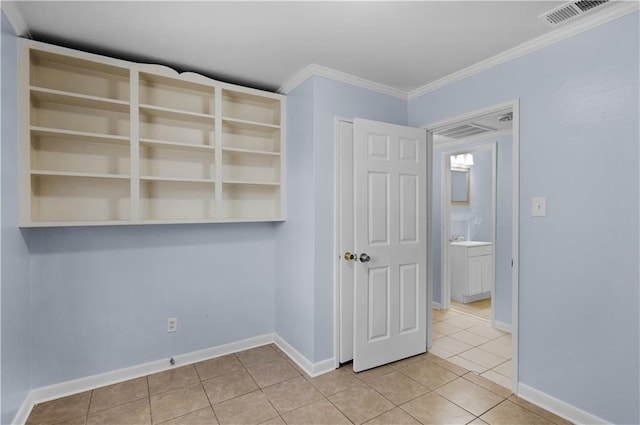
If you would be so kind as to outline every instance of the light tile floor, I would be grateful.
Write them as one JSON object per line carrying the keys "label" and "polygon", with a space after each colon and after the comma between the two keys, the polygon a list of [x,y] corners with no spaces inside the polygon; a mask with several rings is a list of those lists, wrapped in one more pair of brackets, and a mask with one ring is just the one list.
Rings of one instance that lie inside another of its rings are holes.
{"label": "light tile floor", "polygon": [[509,389],[512,387],[512,364],[511,359],[512,343],[511,334],[492,328],[490,322],[452,309],[448,310],[437,310],[433,309],[433,344],[431,353],[478,374]]}
{"label": "light tile floor", "polygon": [[475,316],[487,320],[491,320],[491,297],[486,299],[480,300],[473,302],[465,304],[451,300],[451,309],[457,311]]}
{"label": "light tile floor", "polygon": [[28,420],[27,424],[111,424],[195,424],[378,424],[568,424],[564,420],[513,395],[510,391],[475,373],[432,354],[424,354],[356,374],[349,365],[315,378],[308,377],[287,357],[272,344],[261,347],[86,392],[36,405]]}

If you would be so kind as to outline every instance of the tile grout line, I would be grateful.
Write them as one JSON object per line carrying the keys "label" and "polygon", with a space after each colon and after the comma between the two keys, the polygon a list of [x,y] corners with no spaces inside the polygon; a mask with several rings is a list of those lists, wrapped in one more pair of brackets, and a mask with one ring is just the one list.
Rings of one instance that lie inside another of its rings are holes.
{"label": "tile grout line", "polygon": [[[209,404],[209,408],[210,408],[214,416],[219,425],[220,422],[213,407],[213,405],[206,390],[204,386],[204,384],[197,367],[196,366],[197,363],[194,363],[194,368],[202,389]],[[236,359],[241,364],[237,358]],[[234,357],[235,359],[235,354],[234,353]]]}
{"label": "tile grout line", "polygon": [[[487,411],[482,414],[483,415],[487,414],[489,411],[493,410],[506,402],[514,405],[521,408],[543,420],[544,422],[548,422],[552,424],[555,422],[550,421],[534,412],[509,400],[509,398],[507,398],[502,401]],[[485,420],[479,417],[482,420],[486,422]]]}
{"label": "tile grout line", "polygon": [[[437,395],[441,397],[467,412],[473,416],[478,419],[483,415],[494,408],[501,404],[508,399],[478,385],[472,382],[467,380],[469,382],[479,387],[496,395],[502,399],[497,403],[495,405],[484,411],[481,414],[477,415],[467,409],[444,395],[434,391]],[[439,387],[440,388],[443,386]]]}
{"label": "tile grout line", "polygon": [[149,375],[146,375],[144,378],[146,383],[147,389],[147,395],[149,407],[149,413],[150,423],[153,425],[153,415],[151,405],[151,393],[149,383]]}
{"label": "tile grout line", "polygon": [[[505,398],[504,396],[503,396],[492,390],[474,382],[471,380],[464,377],[470,373],[476,373],[471,371],[466,374],[460,377],[462,378],[494,394],[500,397]],[[486,378],[482,377],[483,378],[490,382],[503,388],[505,388],[498,384]],[[506,399],[514,395],[512,391],[510,389],[506,388],[508,391],[511,391],[511,395],[508,397],[506,397]],[[480,376],[481,378],[481,375],[477,375]]]}
{"label": "tile grout line", "polygon": [[94,389],[92,389],[91,392],[89,400],[89,403],[87,407],[87,411],[85,417],[85,422],[84,420],[85,425],[87,425],[89,421],[88,420],[89,415],[90,413],[90,409],[94,393]]}
{"label": "tile grout line", "polygon": [[[557,422],[553,420],[549,419],[543,417],[533,410],[525,406],[519,404],[511,400],[512,397],[517,397],[517,395],[513,394],[505,401],[508,401],[513,404],[528,411],[529,412],[534,414],[553,424],[557,424]],[[566,421],[565,419],[558,416],[551,412],[547,412],[554,416],[561,419],[562,420]]]}

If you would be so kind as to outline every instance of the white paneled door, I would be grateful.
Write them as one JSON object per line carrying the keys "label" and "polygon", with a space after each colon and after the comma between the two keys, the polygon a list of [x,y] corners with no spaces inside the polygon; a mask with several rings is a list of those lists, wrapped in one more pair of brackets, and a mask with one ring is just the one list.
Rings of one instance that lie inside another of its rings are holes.
{"label": "white paneled door", "polygon": [[353,369],[357,372],[421,353],[426,352],[427,248],[427,147],[425,130],[359,119],[354,119],[355,245],[357,259],[355,264]]}

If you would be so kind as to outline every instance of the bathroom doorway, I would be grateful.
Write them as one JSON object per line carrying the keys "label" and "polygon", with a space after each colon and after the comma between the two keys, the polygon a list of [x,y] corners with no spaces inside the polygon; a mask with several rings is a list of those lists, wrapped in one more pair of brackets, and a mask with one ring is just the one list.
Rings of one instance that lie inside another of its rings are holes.
{"label": "bathroom doorway", "polygon": [[436,124],[429,129],[433,135],[433,202],[432,247],[434,268],[432,277],[433,303],[432,317],[433,325],[431,353],[446,359],[510,389],[517,388],[517,255],[518,225],[517,206],[518,192],[518,163],[517,100]]}
{"label": "bathroom doorway", "polygon": [[496,197],[496,161],[497,141],[509,136],[497,136],[492,135],[489,140],[471,140],[468,144],[465,137],[457,140],[464,144],[451,151],[445,147],[436,149],[441,163],[441,175],[440,179],[442,206],[442,233],[447,239],[441,245],[443,249],[443,258],[447,260],[441,271],[442,295],[448,297],[448,307],[455,311],[489,321],[493,320],[493,294],[495,283]]}

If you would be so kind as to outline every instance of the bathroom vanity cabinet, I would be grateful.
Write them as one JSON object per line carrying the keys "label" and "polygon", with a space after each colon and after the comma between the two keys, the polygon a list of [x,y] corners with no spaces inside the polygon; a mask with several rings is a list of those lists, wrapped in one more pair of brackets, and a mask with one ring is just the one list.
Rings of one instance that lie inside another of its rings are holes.
{"label": "bathroom vanity cabinet", "polygon": [[493,245],[489,242],[464,241],[462,242],[453,242],[450,246],[450,266],[451,288],[451,298],[455,301],[462,303],[467,303],[491,297],[491,293],[494,283],[494,274]]}

